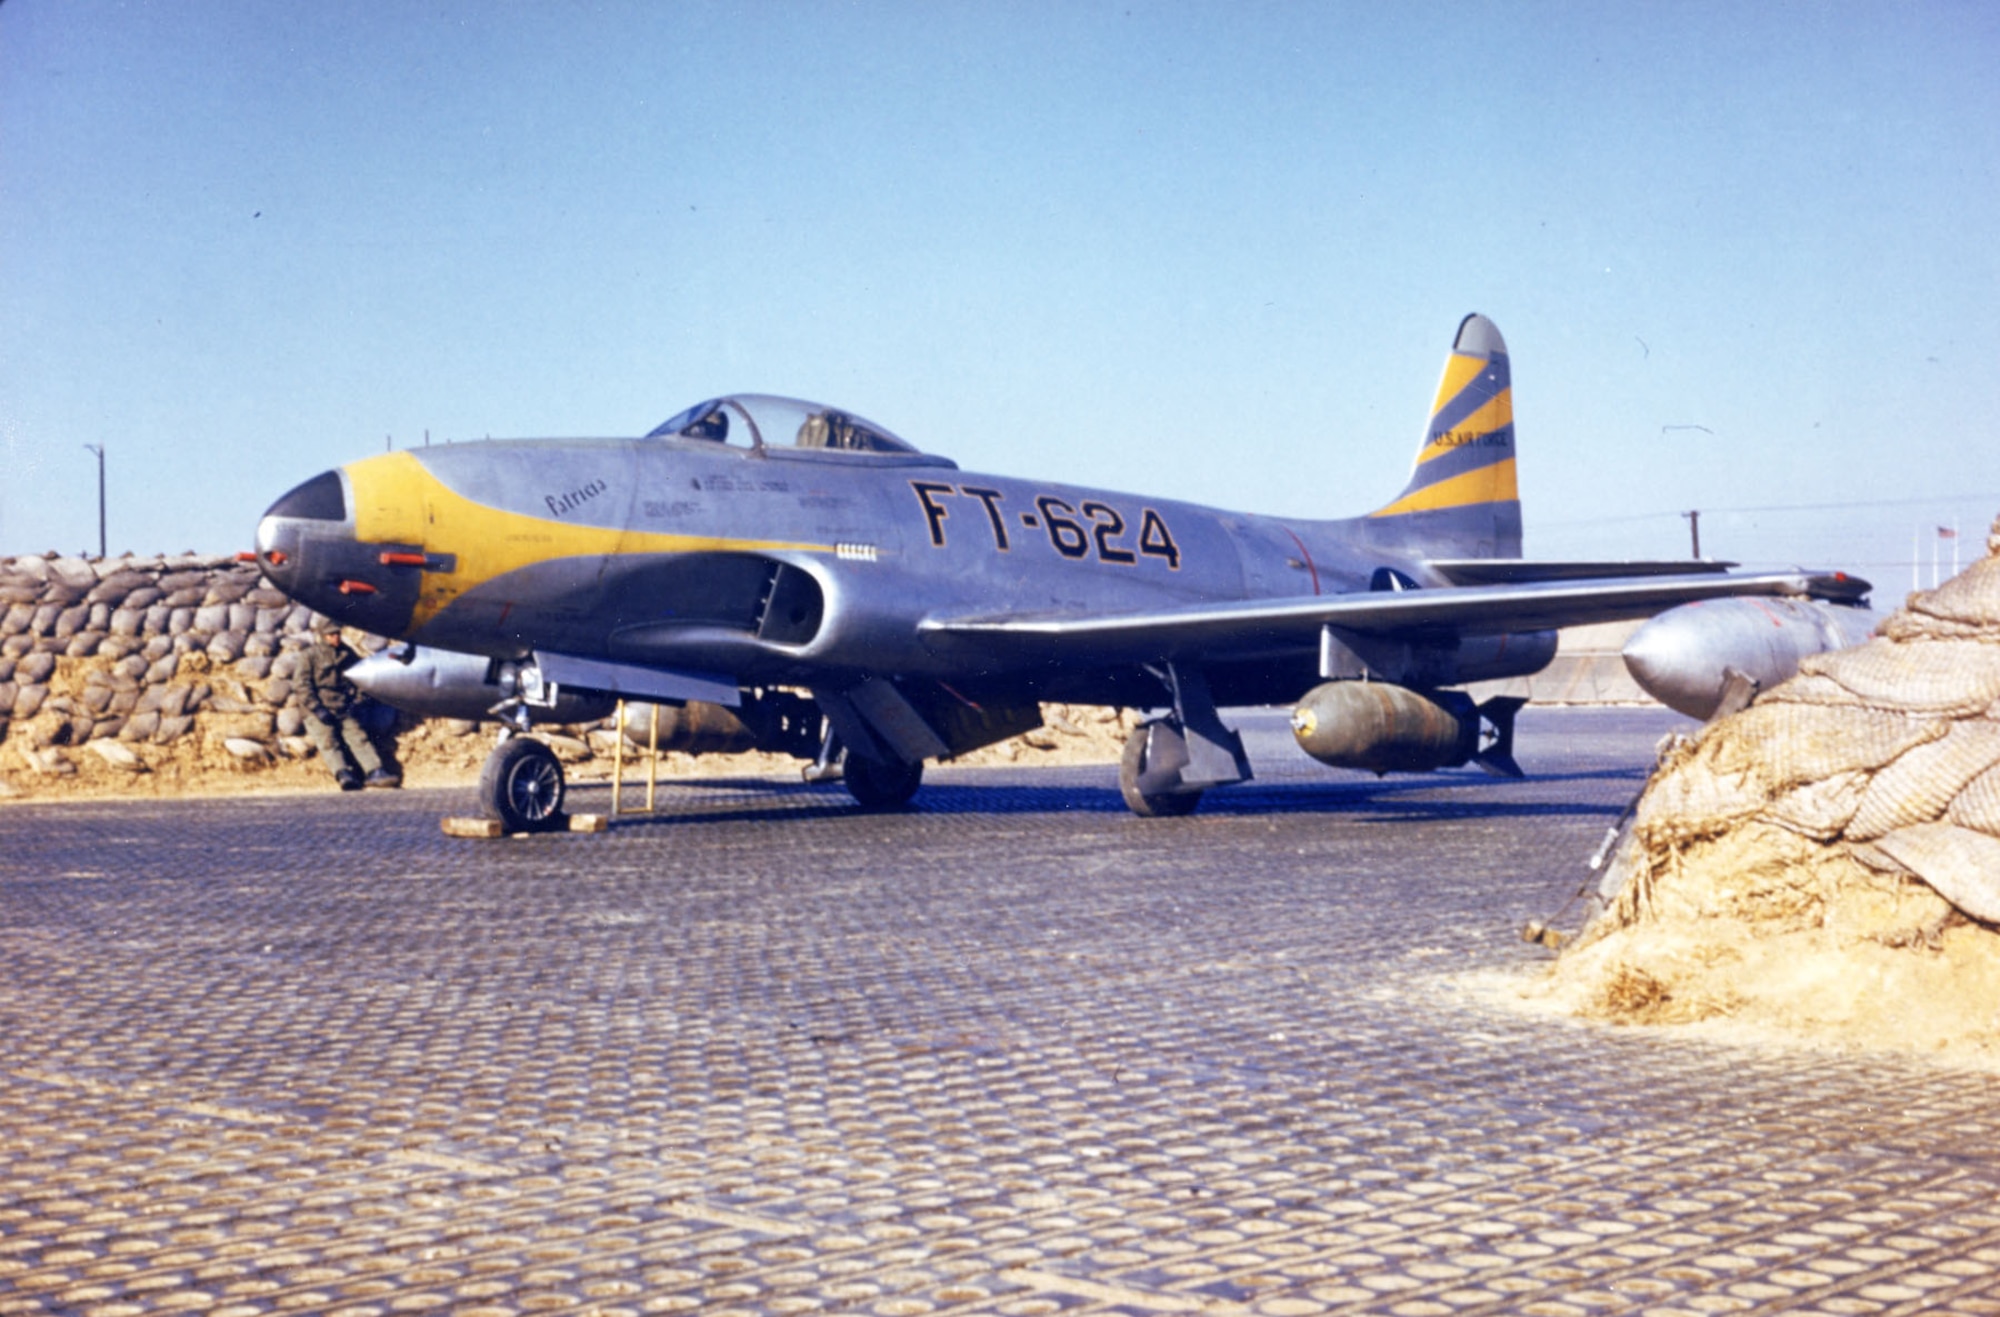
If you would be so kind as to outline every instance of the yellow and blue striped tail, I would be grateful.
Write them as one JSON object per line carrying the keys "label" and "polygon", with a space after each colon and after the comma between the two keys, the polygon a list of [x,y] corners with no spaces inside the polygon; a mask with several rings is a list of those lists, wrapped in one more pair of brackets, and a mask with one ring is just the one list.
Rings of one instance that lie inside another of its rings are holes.
{"label": "yellow and blue striped tail", "polygon": [[1483,315],[1470,314],[1461,322],[1434,401],[1431,417],[1410,481],[1397,499],[1368,516],[1377,532],[1392,531],[1395,539],[1434,557],[1519,557],[1521,552],[1521,513],[1517,487],[1510,370],[1506,344],[1496,326]]}

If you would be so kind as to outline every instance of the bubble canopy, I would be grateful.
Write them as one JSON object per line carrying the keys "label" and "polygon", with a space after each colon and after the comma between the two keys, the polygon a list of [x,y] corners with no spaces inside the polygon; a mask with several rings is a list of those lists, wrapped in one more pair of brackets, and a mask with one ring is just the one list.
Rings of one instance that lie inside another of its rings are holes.
{"label": "bubble canopy", "polygon": [[686,409],[648,432],[647,438],[675,438],[725,443],[756,449],[771,447],[899,454],[915,454],[921,451],[881,426],[848,412],[799,399],[757,394],[736,394],[704,401]]}

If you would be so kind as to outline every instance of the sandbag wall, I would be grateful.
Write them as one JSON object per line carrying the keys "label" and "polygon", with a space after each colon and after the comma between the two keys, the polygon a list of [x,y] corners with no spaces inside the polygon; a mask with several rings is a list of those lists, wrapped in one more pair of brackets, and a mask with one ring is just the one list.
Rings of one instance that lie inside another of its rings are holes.
{"label": "sandbag wall", "polygon": [[[1656,882],[1681,873],[1693,847],[1768,830],[1760,846],[1778,856],[1784,836],[1810,843],[1877,874],[1919,879],[1963,913],[1985,923],[2000,923],[2000,522],[1996,522],[1986,557],[1934,590],[1915,592],[1867,644],[1802,661],[1798,676],[1762,694],[1747,710],[1711,724],[1664,763],[1641,801],[1621,868],[1632,874],[1607,921],[1617,927],[1642,918]],[[1756,859],[1754,850],[1737,849],[1734,860]]]}
{"label": "sandbag wall", "polygon": [[255,566],[226,557],[184,556],[93,560],[51,555],[0,559],[0,741],[19,751],[6,766],[59,774],[75,770],[71,752],[97,743],[170,745],[198,730],[242,758],[306,749],[285,742],[302,734],[303,716],[292,680],[296,657],[323,618],[264,583]]}

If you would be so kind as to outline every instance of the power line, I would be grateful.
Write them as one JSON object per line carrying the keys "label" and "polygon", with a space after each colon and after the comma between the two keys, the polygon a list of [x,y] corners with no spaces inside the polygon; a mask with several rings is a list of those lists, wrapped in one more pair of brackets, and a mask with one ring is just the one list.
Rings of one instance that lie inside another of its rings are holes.
{"label": "power line", "polygon": [[1975,493],[1955,493],[1930,497],[1814,504],[1790,504],[1720,507],[1707,510],[1718,512],[1758,512],[1842,510],[1932,505],[1979,500],[2000,500],[2000,493]]}
{"label": "power line", "polygon": [[[1804,504],[1706,506],[1701,511],[1711,514],[1834,511],[1926,506],[1978,501],[2000,504],[2000,492],[1945,494],[1931,497]],[[1557,521],[1535,518],[1533,525],[1540,530],[1560,528],[1622,524],[1687,516],[1686,512],[1663,511],[1607,517]]]}

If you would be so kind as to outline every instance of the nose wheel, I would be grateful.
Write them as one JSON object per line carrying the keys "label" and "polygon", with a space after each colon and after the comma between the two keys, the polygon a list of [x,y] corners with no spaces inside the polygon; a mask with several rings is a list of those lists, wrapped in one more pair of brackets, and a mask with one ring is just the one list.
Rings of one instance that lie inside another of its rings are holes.
{"label": "nose wheel", "polygon": [[480,779],[480,800],[484,816],[498,820],[507,832],[535,832],[556,830],[565,826],[566,818],[562,811],[566,784],[561,763],[547,745],[530,737],[514,736],[501,743],[487,758]]}

